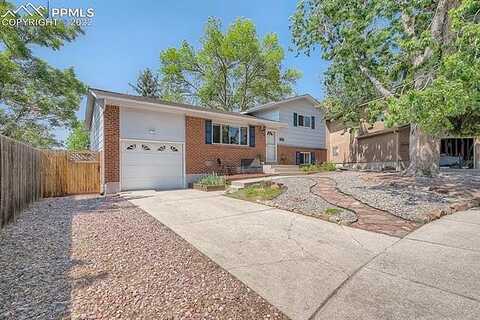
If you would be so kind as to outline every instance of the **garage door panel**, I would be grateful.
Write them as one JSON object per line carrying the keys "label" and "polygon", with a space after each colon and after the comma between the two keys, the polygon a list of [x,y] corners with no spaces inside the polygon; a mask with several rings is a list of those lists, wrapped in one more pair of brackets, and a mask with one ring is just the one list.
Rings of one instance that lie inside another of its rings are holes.
{"label": "garage door panel", "polygon": [[126,181],[124,190],[133,190],[150,189],[161,190],[178,189],[183,188],[183,184],[178,181],[178,177],[162,177],[161,180],[156,181],[151,179],[147,180],[143,179],[129,179]]}
{"label": "garage door panel", "polygon": [[144,166],[138,167],[132,166],[124,167],[123,176],[125,178],[144,178],[148,177],[155,178],[153,177],[172,176],[177,176],[177,177],[182,175],[182,170],[178,170],[178,166],[167,166],[163,167],[149,166]]}
{"label": "garage door panel", "polygon": [[177,165],[179,161],[183,161],[182,156],[178,155],[172,156],[159,155],[152,157],[146,157],[141,154],[137,154],[133,156],[123,157],[124,162],[122,163],[126,166],[137,166],[141,165],[146,166],[158,166],[159,162],[164,166],[173,165]]}
{"label": "garage door panel", "polygon": [[127,141],[122,144],[122,154],[121,158],[122,174],[122,190],[149,189],[167,189],[184,188],[183,152],[182,145],[169,143],[155,142],[137,142]]}

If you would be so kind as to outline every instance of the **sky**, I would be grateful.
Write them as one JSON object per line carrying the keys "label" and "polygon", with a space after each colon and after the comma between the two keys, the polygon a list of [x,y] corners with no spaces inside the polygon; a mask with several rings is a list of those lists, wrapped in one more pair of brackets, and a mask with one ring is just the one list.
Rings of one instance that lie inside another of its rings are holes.
{"label": "sky", "polygon": [[[212,16],[220,18],[225,29],[237,18],[242,17],[250,19],[256,24],[258,36],[262,37],[267,33],[273,32],[277,34],[286,56],[282,66],[286,68],[296,68],[302,72],[303,76],[297,83],[295,90],[298,95],[308,93],[319,99],[323,99],[323,74],[328,66],[327,62],[322,60],[318,49],[308,57],[288,50],[293,47],[289,27],[289,17],[295,12],[296,0],[187,0],[127,1],[123,0],[107,1],[51,0],[49,4],[53,7],[93,8],[95,12],[91,25],[85,28],[85,33],[73,42],[67,44],[59,51],[41,48],[34,48],[34,53],[56,67],[61,68],[73,67],[79,79],[89,86],[124,93],[134,93],[127,83],[134,82],[140,70],[148,67],[158,71],[160,51],[170,47],[178,47],[182,40],[186,40],[197,48],[207,19]],[[80,119],[84,119],[85,101],[83,101],[77,114]],[[56,134],[59,139],[64,140],[67,134],[65,130],[57,130]],[[46,5],[48,0],[34,0],[30,3],[38,5]],[[13,1],[18,5],[28,1]]]}

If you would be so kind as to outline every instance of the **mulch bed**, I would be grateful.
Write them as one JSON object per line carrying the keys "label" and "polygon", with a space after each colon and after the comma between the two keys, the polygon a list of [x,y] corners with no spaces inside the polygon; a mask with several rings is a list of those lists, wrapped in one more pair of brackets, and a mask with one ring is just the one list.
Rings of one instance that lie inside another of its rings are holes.
{"label": "mulch bed", "polygon": [[19,220],[0,231],[0,319],[265,319],[288,319],[281,312],[155,219],[130,203],[118,197],[69,197],[43,200],[21,214]]}

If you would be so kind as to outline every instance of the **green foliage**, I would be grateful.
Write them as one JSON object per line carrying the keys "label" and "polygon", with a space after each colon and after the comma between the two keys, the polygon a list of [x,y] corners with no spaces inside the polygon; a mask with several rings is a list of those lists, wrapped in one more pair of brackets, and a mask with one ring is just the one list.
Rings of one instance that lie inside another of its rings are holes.
{"label": "green foliage", "polygon": [[[83,32],[78,26],[69,26],[60,22],[56,24],[41,26],[25,25],[9,26],[1,25],[0,32],[0,100],[0,134],[2,134],[38,147],[50,147],[59,145],[51,133],[53,128],[73,125],[76,119],[75,112],[78,108],[86,88],[77,78],[72,68],[61,70],[51,67],[44,61],[33,56],[31,50],[31,46],[39,46],[59,50],[64,43],[72,41]],[[14,8],[10,2],[4,1],[0,3],[0,17],[9,9]],[[41,18],[37,16],[28,18]]]}
{"label": "green foliage", "polygon": [[160,72],[162,76],[162,98],[176,101],[193,103],[221,110],[238,110],[243,111],[257,104],[280,99],[293,93],[293,86],[300,77],[300,72],[294,69],[282,70],[281,64],[284,58],[284,52],[279,43],[277,35],[272,33],[265,35],[264,39],[259,39],[254,24],[248,19],[238,19],[223,33],[219,19],[210,18],[206,25],[204,35],[201,40],[201,48],[197,50],[190,44],[185,41],[177,48],[170,48],[162,51],[160,55],[161,65]]}
{"label": "green foliage", "polygon": [[320,164],[313,164],[301,165],[300,167],[302,171],[310,173],[317,172],[331,171],[335,171],[336,170],[336,166],[334,163],[330,162],[324,162]]}
{"label": "green foliage", "polygon": [[276,184],[266,183],[258,183],[239,190],[235,192],[228,194],[230,196],[235,198],[244,200],[253,201],[271,200],[277,197],[284,192],[285,189]]}
{"label": "green foliage", "polygon": [[[417,124],[426,132],[433,135],[478,135],[480,131],[480,44],[480,4],[478,0],[447,1],[425,0],[404,1],[384,0],[363,1],[319,0],[303,0],[298,3],[296,13],[291,17],[293,39],[298,51],[308,54],[319,46],[322,50],[323,57],[331,62],[325,77],[327,96],[325,103],[329,110],[329,116],[349,124],[365,121],[374,122],[380,116],[384,116],[389,126],[411,123]],[[441,14],[444,2],[447,14]]]}
{"label": "green foliage", "polygon": [[215,173],[212,173],[201,178],[197,183],[197,184],[205,186],[222,186],[226,184],[226,180],[224,176],[220,176]]}
{"label": "green foliage", "polygon": [[324,212],[324,214],[328,215],[329,216],[335,215],[340,213],[341,211],[342,213],[342,210],[338,208],[326,208]]}
{"label": "green foliage", "polygon": [[427,132],[434,134],[445,134],[469,136],[476,136],[480,134],[480,54],[479,50],[480,44],[480,1],[466,0],[457,8],[449,12],[452,19],[452,31],[455,36],[448,49],[438,60],[439,65],[437,75],[424,90],[411,90],[397,99],[393,99],[389,104],[390,124],[402,122],[409,122],[418,123]]}
{"label": "green foliage", "polygon": [[160,87],[159,75],[154,73],[148,68],[144,69],[146,70],[141,71],[137,79],[136,84],[128,84],[135,90],[137,94],[141,96],[157,98],[160,97],[161,92]]}
{"label": "green foliage", "polygon": [[88,150],[90,141],[89,138],[89,134],[85,127],[83,122],[77,121],[73,126],[67,139],[66,144],[68,150],[76,151],[83,150]]}

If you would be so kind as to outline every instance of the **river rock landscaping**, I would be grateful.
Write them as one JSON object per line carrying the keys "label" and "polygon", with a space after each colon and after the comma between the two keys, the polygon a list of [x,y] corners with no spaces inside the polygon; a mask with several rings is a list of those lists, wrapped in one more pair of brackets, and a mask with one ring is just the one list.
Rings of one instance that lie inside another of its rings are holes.
{"label": "river rock landscaping", "polygon": [[286,187],[285,191],[277,197],[271,200],[262,202],[267,205],[294,212],[343,224],[348,224],[356,221],[355,214],[352,212],[331,204],[310,192],[311,188],[317,184],[314,178],[306,177],[287,177],[273,180],[277,183],[280,183]]}
{"label": "river rock landscaping", "polygon": [[0,319],[287,319],[283,314],[257,294],[205,256],[180,237],[146,213],[120,197],[87,197],[50,198],[36,203],[20,215],[17,220],[0,231]]}
{"label": "river rock landscaping", "polygon": [[404,219],[421,222],[427,222],[442,215],[454,212],[458,209],[466,209],[469,205],[473,206],[478,203],[480,195],[480,177],[468,171],[442,172],[439,177],[434,178],[412,177],[405,177],[397,173],[356,172],[352,171],[331,173],[327,176],[334,180],[339,191],[349,195],[371,206],[391,213]]}

